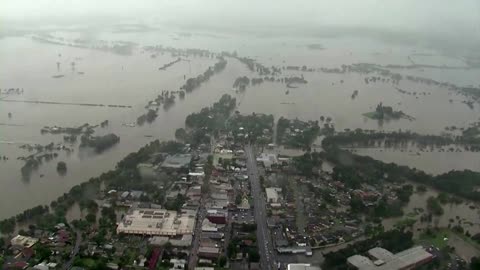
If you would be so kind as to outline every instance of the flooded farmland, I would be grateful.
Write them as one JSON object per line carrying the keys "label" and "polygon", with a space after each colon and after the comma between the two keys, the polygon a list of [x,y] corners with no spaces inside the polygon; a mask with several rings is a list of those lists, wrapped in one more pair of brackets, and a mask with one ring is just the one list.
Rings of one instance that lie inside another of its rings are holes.
{"label": "flooded farmland", "polygon": [[[173,139],[175,129],[182,126],[187,115],[213,103],[223,94],[228,93],[237,97],[237,109],[242,113],[264,113],[305,120],[317,120],[322,116],[331,117],[335,129],[409,130],[424,134],[440,134],[446,126],[465,126],[478,120],[480,106],[469,107],[463,103],[466,98],[446,88],[403,80],[396,87],[429,94],[418,96],[401,94],[390,82],[364,83],[366,75],[357,73],[333,74],[318,71],[322,67],[339,67],[344,64],[367,62],[381,65],[409,63],[408,57],[416,49],[402,44],[397,47],[377,41],[340,38],[313,39],[254,37],[255,42],[244,43],[245,37],[231,35],[213,36],[202,33],[187,35],[175,33],[123,33],[101,32],[95,38],[101,40],[118,40],[136,43],[131,54],[124,55],[90,48],[80,48],[35,41],[28,35],[0,39],[0,55],[4,67],[0,71],[1,89],[13,87],[23,89],[22,95],[0,96],[0,155],[9,159],[0,162],[0,218],[9,217],[26,208],[48,203],[74,186],[113,167],[117,161],[153,139]],[[315,70],[310,72],[282,69],[282,76],[303,76],[308,83],[290,90],[280,82],[269,82],[249,87],[244,92],[236,92],[231,88],[236,78],[241,76],[258,77],[236,58],[227,57],[227,67],[182,99],[178,99],[169,110],[160,109],[154,122],[140,126],[130,126],[145,110],[145,105],[164,90],[177,91],[184,83],[185,79],[202,73],[216,62],[215,58],[190,56],[164,70],[159,70],[161,66],[176,60],[177,56],[168,52],[152,55],[142,47],[159,45],[175,48],[200,48],[214,52],[235,51],[242,56],[251,57],[266,66],[304,65]],[[67,144],[74,151],[61,153],[54,160],[44,163],[27,179],[23,179],[20,170],[24,162],[16,158],[29,155],[28,151],[18,148],[24,144],[64,144],[61,134],[41,134],[40,130],[46,126],[72,127],[86,124],[96,125],[103,120],[109,120],[109,126],[95,129],[95,135],[114,133],[121,137],[118,144],[100,154],[78,148],[78,143]],[[381,160],[415,165],[428,172],[437,173],[454,169],[479,169],[480,153],[422,153],[422,161],[405,153],[379,152],[363,152]],[[479,85],[480,79],[476,69],[458,75],[458,70],[423,69],[407,71],[428,78],[448,80],[451,71],[457,85]],[[361,115],[372,110],[380,101],[415,117],[414,121],[404,119],[385,122],[369,119]],[[461,65],[445,56],[440,55],[435,59],[417,59],[414,61],[438,64]],[[116,104],[128,107],[90,106],[78,106],[70,104],[44,104],[39,101],[61,103]],[[81,37],[82,33],[54,31],[50,35],[66,39]],[[56,170],[57,161],[66,161],[68,168],[66,175],[59,175]],[[321,43],[326,49],[312,51],[307,44]],[[351,94],[358,89],[358,96],[352,100]],[[37,102],[39,103],[8,102],[8,100]],[[354,48],[348,47],[353,42],[359,45]]]}

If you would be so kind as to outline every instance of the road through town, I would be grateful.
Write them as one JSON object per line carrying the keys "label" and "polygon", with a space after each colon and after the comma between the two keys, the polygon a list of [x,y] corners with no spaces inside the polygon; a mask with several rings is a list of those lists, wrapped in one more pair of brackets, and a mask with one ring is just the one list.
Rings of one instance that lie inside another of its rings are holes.
{"label": "road through town", "polygon": [[276,263],[275,252],[274,252],[270,234],[268,230],[266,217],[267,217],[265,201],[260,185],[259,174],[256,161],[256,157],[252,146],[248,144],[245,148],[245,152],[247,159],[247,169],[251,185],[251,189],[254,205],[254,210],[255,220],[257,224],[257,239],[262,269],[272,270],[277,268]]}

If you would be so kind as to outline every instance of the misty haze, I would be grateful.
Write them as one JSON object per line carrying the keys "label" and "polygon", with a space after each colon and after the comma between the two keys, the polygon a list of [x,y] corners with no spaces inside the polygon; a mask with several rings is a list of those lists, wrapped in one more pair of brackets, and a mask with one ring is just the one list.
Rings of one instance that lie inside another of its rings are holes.
{"label": "misty haze", "polygon": [[480,269],[480,2],[475,0],[448,1],[444,0],[344,0],[264,1],[242,0],[114,1],[2,0],[0,10],[0,269],[286,269],[290,270],[345,269],[373,270],[428,269]]}

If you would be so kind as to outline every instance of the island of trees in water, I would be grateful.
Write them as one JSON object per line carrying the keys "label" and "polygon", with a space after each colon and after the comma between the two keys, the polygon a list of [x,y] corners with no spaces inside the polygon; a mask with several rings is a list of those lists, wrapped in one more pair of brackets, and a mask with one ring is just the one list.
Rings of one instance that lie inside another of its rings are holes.
{"label": "island of trees in water", "polygon": [[361,147],[377,147],[381,146],[389,148],[407,148],[410,146],[415,146],[421,151],[426,148],[430,148],[432,150],[436,148],[442,148],[439,150],[443,151],[442,147],[449,147],[448,151],[454,151],[454,146],[463,146],[465,150],[475,152],[480,151],[480,141],[477,137],[480,131],[473,127],[475,131],[470,131],[470,129],[464,130],[463,134],[459,136],[443,135],[444,136],[434,135],[428,135],[420,134],[408,131],[388,132],[382,132],[371,130],[364,130],[360,129],[352,130],[347,130],[343,132],[339,132],[327,139],[340,146],[356,148]]}
{"label": "island of trees in water", "polygon": [[381,103],[379,103],[376,107],[375,111],[363,114],[365,116],[372,119],[383,120],[395,119],[399,119],[403,118],[411,121],[415,119],[413,117],[408,115],[401,111],[394,111],[392,107],[390,106],[385,106]]}
{"label": "island of trees in water", "polygon": [[303,75],[301,76],[294,76],[278,78],[272,77],[274,76],[269,77],[269,76],[254,78],[250,79],[249,77],[245,76],[239,77],[235,80],[233,84],[233,88],[235,88],[241,91],[245,91],[248,86],[253,85],[251,86],[259,85],[265,82],[265,81],[270,82],[276,82],[285,83],[288,88],[296,88],[298,87],[294,85],[296,84],[304,84],[309,83],[304,79]]}
{"label": "island of trees in water", "polygon": [[177,63],[181,61],[182,59],[179,57],[175,60],[165,64],[161,67],[160,66],[159,70],[165,70],[171,66],[172,66]]}
{"label": "island of trees in water", "polygon": [[120,141],[120,137],[112,133],[102,136],[92,136],[82,135],[81,140],[80,147],[88,147],[92,148],[96,151],[94,152],[100,153],[110,148],[116,144]]}
{"label": "island of trees in water", "polygon": [[192,91],[197,88],[204,82],[208,81],[215,73],[218,73],[222,71],[226,67],[227,63],[227,62],[223,57],[219,57],[217,63],[215,63],[213,67],[209,67],[204,73],[199,75],[196,77],[187,79],[185,83],[181,88],[181,89],[186,91],[187,93]]}
{"label": "island of trees in water", "polygon": [[339,68],[320,68],[320,72],[329,73],[344,74],[348,72],[353,72],[363,74],[370,74],[375,73],[386,78],[374,77],[365,78],[365,82],[366,84],[379,81],[390,82],[395,85],[398,85],[401,80],[405,79],[412,82],[441,87],[445,87],[451,90],[459,93],[471,98],[477,102],[480,98],[480,88],[469,86],[465,87],[456,85],[448,82],[441,82],[433,79],[410,75],[404,75],[390,71],[388,68],[396,68],[392,65],[383,66],[369,63],[357,63],[359,64],[343,65]]}
{"label": "island of trees in water", "polygon": [[60,151],[64,151],[68,153],[74,150],[61,144],[54,144],[53,142],[46,145],[34,144],[25,144],[18,147],[29,152],[33,152],[35,153],[25,156],[16,158],[19,160],[23,160],[24,164],[20,169],[22,176],[24,180],[28,180],[30,177],[32,172],[38,169],[40,165],[44,162],[49,162],[54,159],[58,157]]}
{"label": "island of trees in water", "polygon": [[112,43],[111,41],[98,40],[93,43],[89,40],[77,38],[71,40],[67,40],[63,38],[57,38],[53,35],[44,33],[44,34],[32,36],[32,40],[45,43],[64,46],[79,48],[90,49],[111,52],[116,54],[125,55],[131,55],[136,44],[132,42],[126,41],[116,41]]}

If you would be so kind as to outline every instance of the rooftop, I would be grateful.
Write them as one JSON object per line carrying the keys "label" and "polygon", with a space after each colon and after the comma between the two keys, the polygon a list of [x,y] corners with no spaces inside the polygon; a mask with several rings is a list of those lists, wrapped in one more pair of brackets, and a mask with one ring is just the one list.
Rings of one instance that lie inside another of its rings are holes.
{"label": "rooftop", "polygon": [[375,247],[375,248],[369,250],[368,253],[372,258],[379,260],[385,261],[389,261],[395,258],[395,255],[389,251],[385,249],[379,247]]}
{"label": "rooftop", "polygon": [[190,163],[192,156],[189,154],[177,154],[173,155],[169,155],[162,164],[161,167],[168,168],[178,169],[188,167]]}
{"label": "rooftop", "polygon": [[281,192],[282,189],[281,188],[277,188],[271,187],[273,188],[265,188],[267,199],[269,201],[277,202],[279,198],[279,196],[278,192]]}
{"label": "rooftop", "polygon": [[348,263],[360,270],[389,270],[406,269],[411,267],[420,265],[427,262],[433,258],[433,255],[428,252],[421,246],[417,246],[403,251],[396,254],[393,254],[387,250],[380,248],[374,248],[368,251],[368,254],[376,261],[373,261],[365,256],[357,255],[352,256],[347,259]]}
{"label": "rooftop", "polygon": [[20,246],[29,248],[36,244],[39,240],[36,238],[29,237],[27,236],[18,235],[11,239],[11,245],[14,246]]}
{"label": "rooftop", "polygon": [[179,214],[175,211],[170,211],[163,209],[156,209],[140,208],[134,210],[127,214],[117,228],[117,233],[137,234],[154,235],[175,235],[192,234],[195,226],[195,222],[196,210],[184,210]]}
{"label": "rooftop", "polygon": [[321,270],[321,268],[316,266],[311,266],[310,264],[294,263],[292,264],[288,264],[287,269],[288,270]]}
{"label": "rooftop", "polygon": [[259,157],[257,157],[256,161],[258,162],[262,162],[266,168],[269,168],[274,164],[278,163],[277,155],[276,154],[268,153],[261,153]]}

